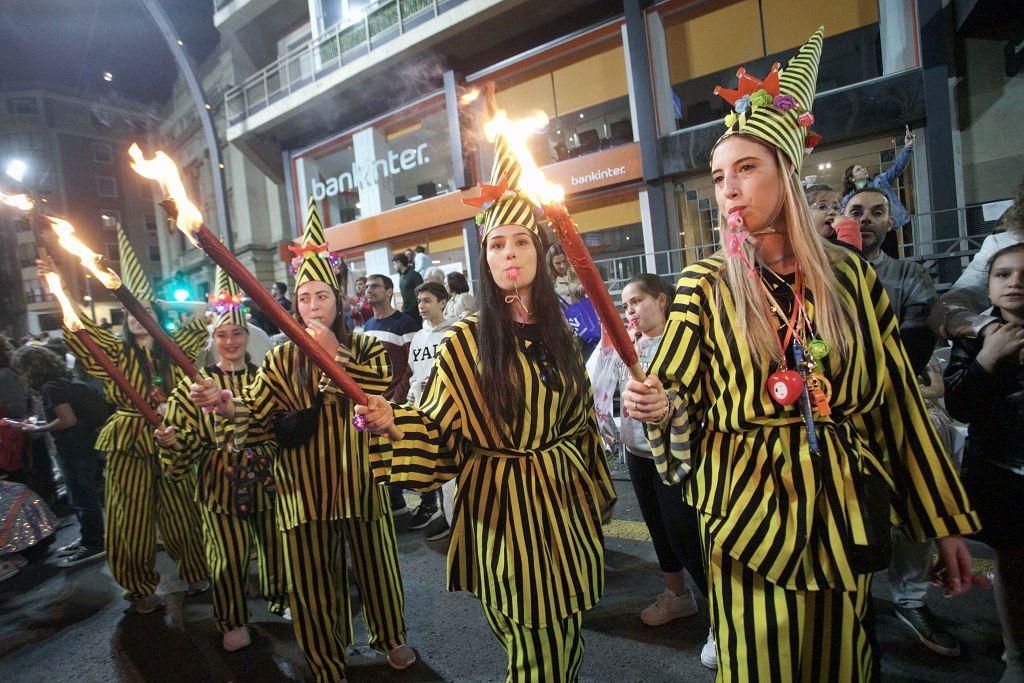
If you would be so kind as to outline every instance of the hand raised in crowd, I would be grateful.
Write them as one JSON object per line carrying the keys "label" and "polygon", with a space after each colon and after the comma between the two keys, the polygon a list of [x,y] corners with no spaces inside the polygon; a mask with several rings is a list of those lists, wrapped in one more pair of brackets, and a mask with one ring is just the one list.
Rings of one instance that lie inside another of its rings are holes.
{"label": "hand raised in crowd", "polygon": [[634,379],[628,381],[622,395],[623,415],[647,423],[660,423],[668,416],[669,408],[669,398],[660,380],[654,376],[648,376],[642,383]]}
{"label": "hand raised in crowd", "polygon": [[154,435],[159,445],[162,447],[170,449],[178,449],[178,442],[176,436],[176,430],[174,426],[168,426],[165,428],[158,428],[154,430]]}
{"label": "hand raised in crowd", "polygon": [[936,543],[939,551],[939,560],[932,572],[932,581],[934,585],[946,587],[945,597],[950,598],[961,595],[969,591],[972,586],[977,586],[981,588],[990,589],[992,584],[986,577],[973,573],[971,556],[964,540],[959,536],[951,536],[937,539]]}
{"label": "hand raised in crowd", "polygon": [[306,330],[323,349],[332,357],[336,355],[340,344],[333,331],[318,319],[312,319],[307,326]]}
{"label": "hand raised in crowd", "polygon": [[1020,362],[1021,355],[1024,350],[1024,327],[1007,323],[984,335],[983,346],[976,359],[979,364],[989,372],[994,372],[996,368],[1001,362],[1008,361]]}
{"label": "hand raised in crowd", "polygon": [[905,147],[912,147],[914,142],[915,137],[910,128],[906,125],[905,132]]}
{"label": "hand raised in crowd", "polygon": [[234,403],[230,400],[226,400],[223,392],[219,389],[211,378],[206,378],[200,383],[195,383],[190,386],[190,397],[198,407],[215,411],[229,418],[234,417]]}
{"label": "hand raised in crowd", "polygon": [[368,405],[355,405],[355,414],[365,417],[366,421],[366,429],[375,434],[387,434],[394,426],[394,412],[389,401],[378,395],[368,395]]}

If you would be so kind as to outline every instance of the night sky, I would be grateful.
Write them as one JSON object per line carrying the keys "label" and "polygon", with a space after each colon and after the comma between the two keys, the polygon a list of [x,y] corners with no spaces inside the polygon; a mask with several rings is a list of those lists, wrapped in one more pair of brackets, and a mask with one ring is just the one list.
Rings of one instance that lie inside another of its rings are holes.
{"label": "night sky", "polygon": [[[0,85],[7,87],[14,84],[58,84],[103,95],[113,91],[142,103],[163,102],[168,97],[178,70],[164,40],[140,0],[0,0]],[[196,65],[211,52],[219,35],[212,23],[212,0],[159,0],[187,46]],[[110,71],[115,79],[110,84],[103,80],[103,71]]]}

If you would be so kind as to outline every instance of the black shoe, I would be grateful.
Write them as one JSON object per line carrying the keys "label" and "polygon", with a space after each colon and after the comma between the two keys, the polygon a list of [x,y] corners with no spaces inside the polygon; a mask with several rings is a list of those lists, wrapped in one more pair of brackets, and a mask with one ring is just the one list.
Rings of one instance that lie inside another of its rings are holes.
{"label": "black shoe", "polygon": [[447,538],[450,534],[451,530],[443,514],[441,514],[426,526],[425,531],[425,540],[430,541],[438,541]]}
{"label": "black shoe", "polygon": [[105,557],[107,552],[102,547],[90,548],[81,545],[74,553],[63,557],[57,562],[57,566],[63,568],[73,567],[88,562]]}
{"label": "black shoe", "polygon": [[430,508],[420,505],[416,510],[411,519],[408,528],[411,530],[418,530],[424,528],[434,520],[443,515],[437,507]]}
{"label": "black shoe", "polygon": [[57,549],[56,554],[57,557],[66,557],[75,554],[81,547],[81,537],[71,543]]}
{"label": "black shoe", "polygon": [[935,616],[927,606],[913,607],[903,607],[895,604],[894,608],[898,618],[909,626],[916,633],[923,644],[932,651],[945,656],[954,657],[960,656],[961,650],[958,640],[941,626]]}

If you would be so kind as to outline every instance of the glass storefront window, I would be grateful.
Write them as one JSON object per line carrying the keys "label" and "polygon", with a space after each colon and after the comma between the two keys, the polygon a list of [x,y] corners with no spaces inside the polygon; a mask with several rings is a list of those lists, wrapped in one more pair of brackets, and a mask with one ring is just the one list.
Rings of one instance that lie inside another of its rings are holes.
{"label": "glass storefront window", "polygon": [[827,19],[823,19],[821,0],[718,0],[710,2],[679,1],[665,3],[657,8],[664,25],[676,127],[685,128],[722,118],[729,110],[728,104],[713,93],[717,84],[734,88],[736,69],[742,66],[756,77],[762,78],[776,61],[784,64],[791,55],[822,23],[826,22],[826,33],[817,89],[823,91],[880,76],[882,72],[877,0],[862,0],[828,5]]}
{"label": "glass storefront window", "polygon": [[312,194],[326,227],[377,214],[407,203],[429,198],[455,190],[450,153],[450,136],[443,96],[438,95],[306,149],[293,153],[291,160],[298,216],[304,215],[307,198]]}
{"label": "glass storefront window", "polygon": [[570,198],[567,207],[579,228],[583,241],[608,287],[611,292],[619,291],[630,278],[645,271],[642,220],[638,195],[635,188],[590,196]]}
{"label": "glass storefront window", "polygon": [[514,119],[543,111],[551,118],[545,136],[536,136],[531,147],[537,161],[542,165],[632,142],[634,138],[629,104],[625,54],[619,25],[615,23],[553,48],[541,55],[527,58],[505,69],[482,77],[497,82],[497,104]]}

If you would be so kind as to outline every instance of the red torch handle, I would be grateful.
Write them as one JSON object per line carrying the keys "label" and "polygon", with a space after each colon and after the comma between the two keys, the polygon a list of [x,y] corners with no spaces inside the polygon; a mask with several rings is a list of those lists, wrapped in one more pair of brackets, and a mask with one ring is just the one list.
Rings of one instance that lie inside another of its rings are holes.
{"label": "red torch handle", "polygon": [[199,382],[201,378],[197,369],[192,361],[152,317],[148,314],[139,301],[127,287],[123,285],[113,290],[114,294],[131,315],[148,331],[151,336],[164,350],[175,364],[182,368],[186,375],[195,382]]}
{"label": "red torch handle", "polygon": [[646,378],[627,330],[600,274],[569,215],[563,204],[544,204],[544,209],[561,244],[568,260],[576,272],[587,295],[590,299],[601,322],[608,334],[617,353],[630,372],[631,378],[642,381]]}
{"label": "red torch handle", "polygon": [[112,381],[119,387],[153,427],[160,427],[162,420],[160,416],[145,400],[128,380],[123,373],[119,370],[85,329],[77,329],[74,333],[94,358],[104,369]]}
{"label": "red torch handle", "polygon": [[[201,225],[194,234],[200,245],[209,256],[252,298],[254,302],[274,323],[293,342],[355,403],[366,406],[369,398],[362,389],[344,370],[302,327],[263,287],[253,274],[221,243],[207,226]],[[395,427],[390,433],[391,439],[400,440],[404,435]]]}

